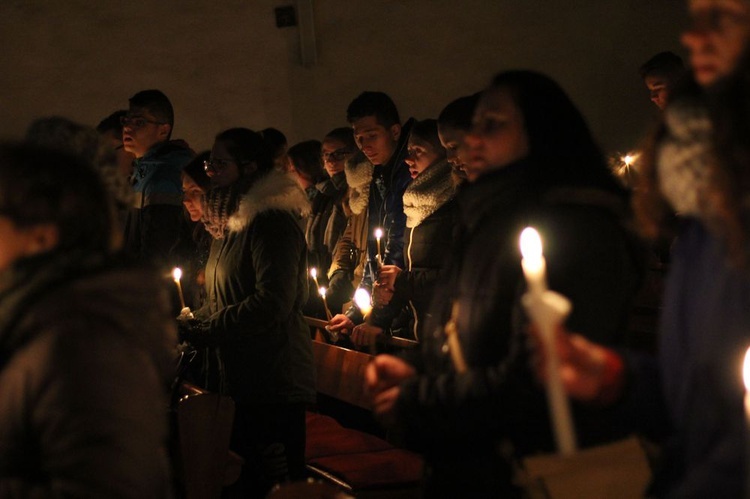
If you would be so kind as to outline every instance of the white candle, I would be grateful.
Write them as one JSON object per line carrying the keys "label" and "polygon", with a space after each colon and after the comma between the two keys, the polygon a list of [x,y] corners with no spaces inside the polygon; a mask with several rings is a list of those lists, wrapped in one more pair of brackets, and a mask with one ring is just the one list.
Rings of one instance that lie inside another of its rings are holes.
{"label": "white candle", "polygon": [[319,289],[318,290],[323,302],[327,319],[329,322],[332,318],[332,315],[329,309],[327,304],[326,295],[327,289],[324,287],[319,287]]}
{"label": "white candle", "polygon": [[313,279],[316,287],[319,287],[319,284],[317,278],[317,269],[314,267],[309,270],[310,275]]}
{"label": "white candle", "polygon": [[382,265],[383,263],[383,258],[381,250],[381,239],[383,235],[383,231],[381,228],[377,228],[376,230],[375,228],[375,233],[377,248],[377,254],[376,258],[377,258],[379,264]]}
{"label": "white candle", "polygon": [[364,320],[372,310],[371,299],[370,294],[364,288],[360,288],[356,290],[353,299],[354,303],[356,304],[363,316]]}
{"label": "white candle", "polygon": [[[750,427],[750,348],[748,348],[745,355],[744,360],[742,374],[745,387],[745,395],[744,399],[745,417],[748,427]],[[747,488],[746,497],[750,497],[750,473],[748,473],[746,487]],[[746,452],[750,453],[750,437],[746,437],[745,445],[746,449]],[[750,429],[746,429],[746,432],[750,433]],[[750,461],[748,463],[749,468],[750,470]]]}
{"label": "white candle", "polygon": [[564,390],[559,368],[559,359],[556,348],[555,339],[556,329],[570,312],[570,303],[565,297],[547,289],[546,276],[546,262],[543,255],[541,238],[536,230],[529,227],[522,232],[520,240],[522,256],[522,266],[529,290],[523,298],[523,303],[530,317],[540,332],[547,361],[547,375],[546,390],[551,419],[558,449],[562,455],[572,455],[576,450],[576,440],[568,398]]}
{"label": "white candle", "polygon": [[182,275],[182,271],[178,266],[173,269],[172,275],[177,287],[182,310],[184,311],[186,306],[181,286],[180,280]]}

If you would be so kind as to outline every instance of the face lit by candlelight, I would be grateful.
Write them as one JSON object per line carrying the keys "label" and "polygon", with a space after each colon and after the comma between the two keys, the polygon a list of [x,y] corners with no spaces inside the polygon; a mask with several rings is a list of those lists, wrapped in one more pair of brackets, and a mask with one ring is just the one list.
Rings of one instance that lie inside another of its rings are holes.
{"label": "face lit by candlelight", "polygon": [[206,171],[207,176],[211,179],[211,184],[220,187],[225,187],[230,185],[237,181],[241,176],[240,166],[234,158],[230,154],[225,144],[221,141],[216,141],[213,146]]}
{"label": "face lit by candlelight", "polygon": [[432,144],[415,137],[410,136],[407,146],[407,158],[404,160],[408,167],[411,178],[414,179],[428,168],[443,158],[438,152]]}
{"label": "face lit by candlelight", "polygon": [[353,121],[352,125],[357,146],[374,165],[381,165],[385,164],[389,161],[396,149],[400,135],[401,127],[398,123],[387,128],[378,122],[376,116],[372,115],[363,117]]}
{"label": "face lit by candlelight", "polygon": [[745,0],[688,0],[688,7],[692,22],[691,27],[682,34],[681,41],[690,53],[690,62],[695,79],[701,86],[707,87],[733,72],[745,50],[750,34],[750,7]]}
{"label": "face lit by candlelight", "polygon": [[354,151],[350,151],[345,143],[332,138],[328,138],[323,141],[321,148],[321,157],[325,169],[329,176],[333,177],[336,174],[344,171],[346,160],[350,158]]}
{"label": "face lit by candlelight", "polygon": [[467,133],[464,140],[467,148],[467,161],[466,170],[468,181],[473,182],[486,173],[503,168],[529,155],[529,143],[524,124],[524,119],[520,109],[507,89],[501,87],[487,89],[482,95],[477,105],[473,121],[473,128],[471,132]]}
{"label": "face lit by candlelight", "polygon": [[205,193],[203,189],[187,174],[183,173],[182,176],[183,198],[183,203],[189,215],[191,221],[196,222],[201,220],[203,213],[202,200]]}
{"label": "face lit by candlelight", "polygon": [[[129,110],[127,117],[127,124],[123,124],[123,134],[122,138],[125,151],[132,153],[137,158],[143,157],[154,145],[167,140],[171,131],[171,126],[158,120],[148,109],[140,107],[134,107]],[[143,124],[138,126],[139,122]]]}
{"label": "face lit by candlelight", "polygon": [[455,128],[439,125],[438,130],[440,141],[446,151],[448,161],[451,165],[454,171],[465,177],[465,169],[468,162],[467,157],[467,149],[465,143],[465,138],[466,132]]}

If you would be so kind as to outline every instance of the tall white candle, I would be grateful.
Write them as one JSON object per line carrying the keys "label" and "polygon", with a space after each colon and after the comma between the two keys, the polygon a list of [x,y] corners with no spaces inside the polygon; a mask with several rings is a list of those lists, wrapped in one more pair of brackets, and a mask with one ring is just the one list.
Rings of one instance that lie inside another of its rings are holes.
{"label": "tall white candle", "polygon": [[332,318],[332,315],[329,308],[328,307],[327,303],[326,296],[327,289],[324,287],[319,287],[319,289],[318,290],[323,302],[327,319],[329,322]]}
{"label": "tall white candle", "polygon": [[186,307],[180,280],[182,275],[182,271],[178,266],[173,269],[172,275],[177,287],[180,301],[181,305],[181,310],[184,310]]}
{"label": "tall white candle", "polygon": [[319,288],[319,285],[317,277],[317,269],[314,267],[309,270],[310,275],[313,279],[314,280],[315,286]]}
{"label": "tall white candle", "polygon": [[383,258],[381,248],[381,239],[383,235],[383,231],[381,228],[377,228],[376,230],[375,228],[375,233],[377,249],[377,259],[379,264],[382,265],[383,263]]}
{"label": "tall white candle", "polygon": [[547,375],[546,390],[551,419],[558,449],[562,455],[570,455],[575,452],[577,445],[568,398],[564,390],[559,368],[559,359],[556,348],[555,340],[556,328],[570,311],[570,302],[562,296],[547,289],[546,274],[546,262],[543,254],[541,238],[535,229],[528,227],[521,234],[520,243],[522,255],[522,266],[529,290],[524,298],[524,304],[530,317],[540,332],[547,362]]}
{"label": "tall white candle", "polygon": [[[745,395],[744,400],[745,416],[747,427],[746,432],[750,435],[750,348],[748,348],[745,355],[743,365],[743,370],[742,374],[745,387]],[[750,497],[750,459],[748,459],[748,468],[746,488],[746,497]],[[750,437],[746,437],[745,443],[746,453],[750,454]]]}

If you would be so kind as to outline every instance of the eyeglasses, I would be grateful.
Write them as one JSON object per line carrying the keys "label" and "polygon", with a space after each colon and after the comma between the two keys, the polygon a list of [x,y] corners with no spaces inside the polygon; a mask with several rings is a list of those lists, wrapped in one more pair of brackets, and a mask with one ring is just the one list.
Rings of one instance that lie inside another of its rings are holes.
{"label": "eyeglasses", "polygon": [[342,160],[346,158],[351,152],[348,148],[342,148],[334,151],[330,153],[322,153],[321,156],[323,162],[337,162]]}
{"label": "eyeglasses", "polygon": [[136,128],[140,128],[147,124],[153,124],[160,125],[166,123],[145,119],[147,118],[141,117],[137,117],[121,116],[120,121],[121,125],[125,127]]}
{"label": "eyeglasses", "polygon": [[219,173],[226,169],[228,165],[234,162],[233,160],[229,159],[213,159],[204,161],[204,171],[208,172],[210,170]]}

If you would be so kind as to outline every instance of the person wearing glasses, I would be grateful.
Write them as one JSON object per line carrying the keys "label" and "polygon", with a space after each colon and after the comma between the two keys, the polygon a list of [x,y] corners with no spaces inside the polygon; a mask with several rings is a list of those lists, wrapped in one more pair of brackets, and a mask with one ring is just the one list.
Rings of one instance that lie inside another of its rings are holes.
{"label": "person wearing glasses", "polygon": [[179,239],[182,222],[182,186],[181,175],[182,169],[195,154],[183,140],[170,140],[174,122],[173,108],[167,96],[158,90],[143,90],[130,98],[128,113],[121,118],[123,129],[123,148],[135,156],[133,171],[131,179],[136,199],[126,219],[124,251],[140,262],[164,266],[171,266],[171,249]]}

